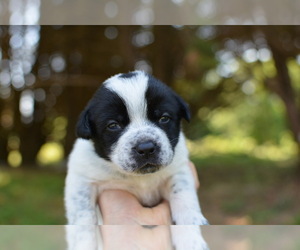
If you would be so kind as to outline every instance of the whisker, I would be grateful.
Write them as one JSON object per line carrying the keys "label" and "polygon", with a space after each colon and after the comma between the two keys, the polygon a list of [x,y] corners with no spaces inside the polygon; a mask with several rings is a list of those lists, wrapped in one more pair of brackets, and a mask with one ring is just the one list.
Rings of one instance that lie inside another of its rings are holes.
{"label": "whisker", "polygon": [[172,142],[176,140],[179,140],[179,137],[175,138],[169,141]]}

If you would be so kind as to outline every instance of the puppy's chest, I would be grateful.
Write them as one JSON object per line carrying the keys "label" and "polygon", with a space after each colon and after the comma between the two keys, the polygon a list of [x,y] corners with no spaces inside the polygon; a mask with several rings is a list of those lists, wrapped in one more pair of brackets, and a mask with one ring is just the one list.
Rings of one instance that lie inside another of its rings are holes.
{"label": "puppy's chest", "polygon": [[134,179],[132,180],[112,180],[99,183],[99,186],[98,191],[101,192],[104,190],[109,189],[115,189],[124,190],[129,192],[135,196],[137,197],[141,204],[148,207],[152,207],[158,204],[161,200],[164,186],[162,180],[156,180]]}

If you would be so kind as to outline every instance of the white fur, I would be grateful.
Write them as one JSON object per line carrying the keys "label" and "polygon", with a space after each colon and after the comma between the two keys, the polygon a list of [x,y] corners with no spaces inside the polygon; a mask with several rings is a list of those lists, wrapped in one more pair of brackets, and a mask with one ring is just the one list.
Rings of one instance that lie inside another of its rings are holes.
{"label": "white fur", "polygon": [[[136,196],[143,205],[154,206],[162,199],[169,200],[173,222],[178,225],[200,225],[208,223],[201,212],[194,184],[194,179],[188,164],[188,154],[183,133],[179,134],[179,140],[173,152],[169,141],[164,131],[153,125],[146,119],[146,111],[145,92],[147,88],[147,76],[139,71],[134,81],[130,79],[121,79],[116,76],[109,79],[104,85],[120,96],[126,104],[130,119],[130,125],[115,145],[111,155],[112,162],[99,157],[95,152],[92,140],[77,139],[69,158],[65,192],[65,201],[68,223],[70,225],[78,225],[82,227],[67,229],[69,250],[86,249],[94,250],[101,245],[94,242],[100,237],[95,235],[95,231],[91,226],[101,223],[101,214],[98,213],[97,199],[102,191],[106,189],[119,189],[128,191]],[[130,163],[129,150],[140,138],[154,140],[161,146],[160,156],[165,167],[152,174],[138,175],[132,173],[125,167]],[[200,232],[196,235],[200,238],[200,247],[195,248],[187,239],[182,246],[186,247],[177,249],[207,249]],[[127,81],[120,86],[126,86],[120,88],[118,81]],[[185,238],[189,238],[189,229]]]}
{"label": "white fur", "polygon": [[106,81],[104,86],[116,93],[121,97],[126,104],[127,110],[132,124],[133,123],[143,123],[146,119],[146,115],[147,105],[145,101],[145,95],[148,83],[148,79],[147,75],[143,72],[137,70],[138,74],[132,78],[121,78],[117,75],[110,78]]}

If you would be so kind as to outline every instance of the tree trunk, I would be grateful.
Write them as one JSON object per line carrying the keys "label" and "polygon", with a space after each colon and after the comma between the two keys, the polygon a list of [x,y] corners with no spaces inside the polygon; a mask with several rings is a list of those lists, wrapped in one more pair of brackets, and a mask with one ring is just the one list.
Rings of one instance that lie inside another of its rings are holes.
{"label": "tree trunk", "polygon": [[7,159],[8,155],[7,146],[7,140],[6,133],[2,135],[2,131],[0,137],[0,165],[7,165]]}
{"label": "tree trunk", "polygon": [[[68,121],[67,132],[64,144],[64,148],[65,158],[70,153],[73,147],[74,142],[76,138],[76,125],[80,114],[83,110],[88,101],[92,96],[95,92],[97,88],[96,86],[67,86],[65,90],[63,100],[60,99],[57,101],[67,104],[65,108],[67,108],[66,113]],[[75,106],[72,104],[76,104]]]}
{"label": "tree trunk", "polygon": [[270,42],[269,44],[272,52],[277,72],[276,87],[271,90],[275,91],[279,95],[283,102],[285,106],[287,114],[287,118],[296,143],[298,147],[298,167],[300,171],[300,111],[297,106],[295,95],[288,70],[287,63],[287,58]]}

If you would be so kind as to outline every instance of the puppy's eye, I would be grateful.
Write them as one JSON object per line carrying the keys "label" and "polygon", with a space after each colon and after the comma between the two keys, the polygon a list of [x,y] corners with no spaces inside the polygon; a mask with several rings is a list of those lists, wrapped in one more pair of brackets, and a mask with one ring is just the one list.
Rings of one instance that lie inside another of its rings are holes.
{"label": "puppy's eye", "polygon": [[107,126],[107,130],[108,129],[112,131],[118,130],[121,129],[121,125],[118,123],[114,121],[110,122]]}
{"label": "puppy's eye", "polygon": [[168,123],[170,120],[171,119],[170,116],[166,115],[164,115],[160,117],[159,122],[159,123],[164,124]]}

